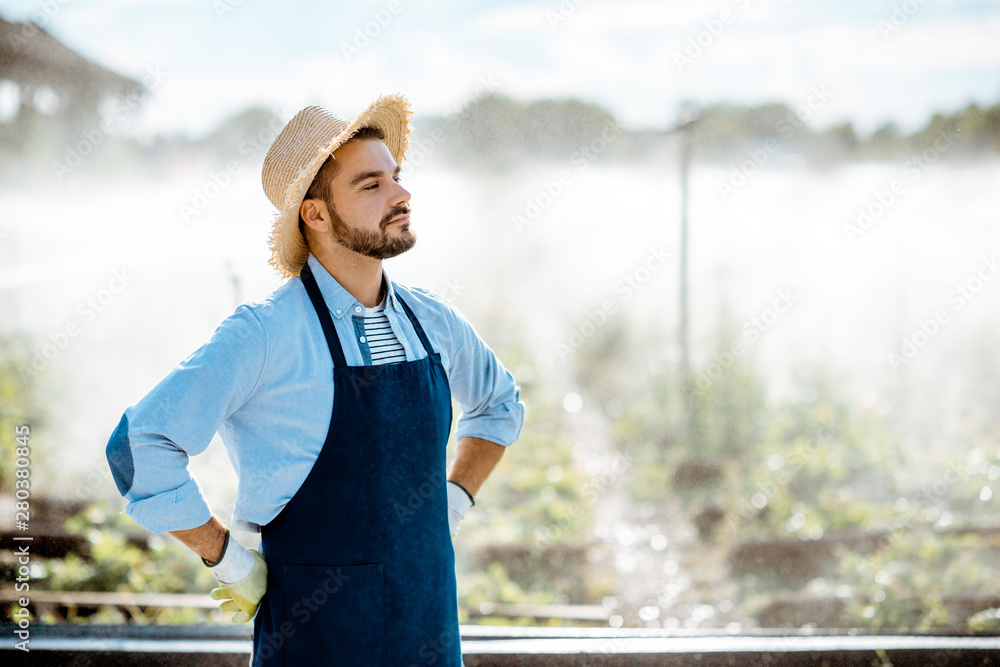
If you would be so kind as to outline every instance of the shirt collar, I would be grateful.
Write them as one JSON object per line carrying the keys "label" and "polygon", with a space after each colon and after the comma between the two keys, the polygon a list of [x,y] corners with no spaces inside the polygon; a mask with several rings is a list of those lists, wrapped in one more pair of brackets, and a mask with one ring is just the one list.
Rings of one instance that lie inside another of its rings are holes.
{"label": "shirt collar", "polygon": [[[333,317],[339,319],[346,316],[364,313],[364,306],[337,281],[311,252],[307,261],[311,269],[321,293]],[[383,267],[383,279],[387,287],[386,309],[391,309],[398,312],[399,308],[397,299],[392,281],[388,277]]]}

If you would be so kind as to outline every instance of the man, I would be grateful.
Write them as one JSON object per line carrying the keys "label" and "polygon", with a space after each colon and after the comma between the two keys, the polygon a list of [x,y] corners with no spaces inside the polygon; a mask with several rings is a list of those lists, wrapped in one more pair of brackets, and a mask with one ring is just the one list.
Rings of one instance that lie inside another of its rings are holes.
{"label": "man", "polygon": [[[386,95],[350,122],[316,106],[301,110],[279,134],[263,162],[263,189],[279,212],[271,233],[272,264],[290,279],[262,303],[242,306],[219,326],[211,340],[182,363],[137,404],[127,409],[107,448],[108,461],[130,517],[153,532],[170,532],[203,558],[221,584],[212,594],[238,623],[254,619],[254,665],[425,665],[461,665],[452,537],[479,488],[521,429],[524,411],[513,379],[461,315],[433,294],[388,281],[381,262],[414,246],[408,193],[397,179],[408,144],[411,110],[403,97]],[[202,452],[218,430],[240,480],[232,521],[261,529],[260,553],[240,546],[212,513],[187,469],[188,456]],[[456,456],[445,478],[445,449],[451,427],[452,397],[462,406]]]}

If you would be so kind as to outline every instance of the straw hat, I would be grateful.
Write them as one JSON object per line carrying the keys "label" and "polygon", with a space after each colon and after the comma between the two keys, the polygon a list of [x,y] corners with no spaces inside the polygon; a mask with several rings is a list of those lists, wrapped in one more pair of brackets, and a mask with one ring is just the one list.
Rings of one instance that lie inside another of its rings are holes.
{"label": "straw hat", "polygon": [[265,157],[262,172],[262,180],[265,194],[278,211],[269,239],[272,254],[270,262],[285,278],[298,275],[308,256],[309,249],[299,230],[299,209],[314,178],[327,158],[362,127],[376,127],[384,133],[386,145],[398,165],[403,162],[409,141],[411,109],[406,99],[399,95],[388,95],[380,98],[350,122],[321,107],[309,106],[297,113],[280,132]]}

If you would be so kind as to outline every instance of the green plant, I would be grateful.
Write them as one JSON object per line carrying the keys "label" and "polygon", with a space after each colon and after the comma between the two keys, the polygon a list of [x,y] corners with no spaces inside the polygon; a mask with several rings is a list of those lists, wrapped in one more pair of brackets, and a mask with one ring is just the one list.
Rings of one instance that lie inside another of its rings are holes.
{"label": "green plant", "polygon": [[30,468],[39,466],[44,459],[42,452],[34,447],[34,433],[41,424],[41,412],[35,392],[34,376],[24,365],[26,345],[19,341],[0,338],[0,494],[14,495],[14,478],[13,467],[17,458],[15,451],[18,445],[16,428],[27,425],[29,427],[28,440],[30,452]]}
{"label": "green plant", "polygon": [[[996,566],[998,547],[995,539],[976,534],[934,531],[927,525],[915,525],[893,531],[882,548],[870,554],[851,554],[842,559],[838,573],[839,581],[851,587],[852,595],[846,607],[847,614],[858,626],[876,628],[905,628],[918,631],[937,629],[964,629],[967,617],[980,610],[975,608],[976,600],[992,598],[1000,592],[1000,571]],[[980,616],[984,628],[989,620]]]}

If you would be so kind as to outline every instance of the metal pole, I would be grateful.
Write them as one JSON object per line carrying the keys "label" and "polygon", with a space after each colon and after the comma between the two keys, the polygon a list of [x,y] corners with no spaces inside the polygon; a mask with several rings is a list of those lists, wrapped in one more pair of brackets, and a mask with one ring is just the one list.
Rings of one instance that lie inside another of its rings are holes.
{"label": "metal pole", "polygon": [[681,357],[681,378],[684,389],[684,395],[687,396],[690,367],[689,332],[688,297],[688,196],[689,170],[691,154],[691,125],[683,126],[680,162],[680,182],[681,218],[679,271],[680,269],[679,291],[679,341]]}
{"label": "metal pole", "polygon": [[676,129],[680,134],[681,143],[680,162],[680,191],[681,216],[679,272],[679,326],[678,339],[680,350],[679,384],[685,423],[685,435],[688,443],[694,442],[698,437],[697,418],[697,397],[693,395],[691,378],[688,267],[688,234],[689,184],[690,166],[694,140],[694,127],[699,118],[698,108],[691,104],[686,104],[680,109]]}
{"label": "metal pole", "polygon": [[242,282],[238,274],[235,270],[231,262],[227,262],[226,269],[229,274],[231,285],[232,285],[234,302],[236,307],[242,304],[243,300],[242,295]]}

